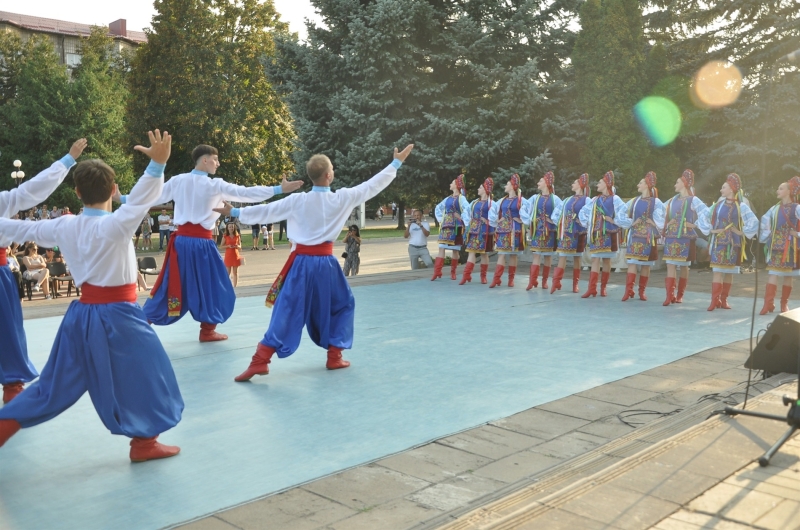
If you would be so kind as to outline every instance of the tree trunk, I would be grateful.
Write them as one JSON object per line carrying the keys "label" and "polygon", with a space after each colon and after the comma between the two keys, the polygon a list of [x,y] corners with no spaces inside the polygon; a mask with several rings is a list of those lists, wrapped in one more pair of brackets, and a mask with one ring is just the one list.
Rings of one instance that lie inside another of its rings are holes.
{"label": "tree trunk", "polygon": [[397,204],[397,223],[398,221],[397,230],[405,230],[405,202],[400,200]]}

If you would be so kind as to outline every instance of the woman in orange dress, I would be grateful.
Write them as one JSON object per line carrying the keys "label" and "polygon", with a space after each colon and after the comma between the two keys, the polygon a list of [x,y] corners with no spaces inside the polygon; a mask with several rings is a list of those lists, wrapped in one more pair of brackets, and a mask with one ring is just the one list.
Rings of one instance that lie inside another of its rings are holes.
{"label": "woman in orange dress", "polygon": [[240,265],[240,259],[239,249],[241,249],[241,239],[236,227],[235,223],[227,223],[224,239],[224,245],[226,249],[224,260],[228,273],[234,287],[238,285],[238,269]]}

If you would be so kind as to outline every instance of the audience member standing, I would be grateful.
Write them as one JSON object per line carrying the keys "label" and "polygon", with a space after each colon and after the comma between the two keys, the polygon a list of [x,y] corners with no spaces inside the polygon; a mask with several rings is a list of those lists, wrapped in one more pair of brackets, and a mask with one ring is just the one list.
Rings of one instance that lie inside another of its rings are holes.
{"label": "audience member standing", "polygon": [[225,236],[224,237],[226,250],[225,254],[224,263],[227,269],[229,276],[234,287],[238,286],[238,269],[241,263],[241,259],[239,251],[241,248],[241,239],[235,223],[229,222],[226,226]]}
{"label": "audience member standing", "polygon": [[345,249],[345,260],[343,270],[345,276],[354,276],[358,274],[360,263],[360,256],[359,256],[361,240],[360,233],[358,226],[354,224],[349,227],[348,232],[344,239]]}
{"label": "audience member standing", "polygon": [[152,250],[152,242],[151,238],[153,225],[153,221],[152,217],[148,214],[142,221],[141,226],[141,234],[143,239],[142,250]]}
{"label": "audience member standing", "polygon": [[159,250],[163,252],[165,242],[168,243],[170,234],[170,225],[172,221],[171,216],[167,214],[167,209],[162,209],[161,215],[159,215],[157,219],[159,226],[160,237],[159,240]]}
{"label": "audience member standing", "polygon": [[394,202],[391,203],[392,215],[392,220],[395,220],[397,215],[397,204]]}
{"label": "audience member standing", "polygon": [[422,220],[422,210],[415,210],[405,230],[404,237],[410,240],[408,250],[412,270],[418,269],[419,259],[423,261],[428,268],[433,268],[433,261],[427,248],[427,238],[430,234],[430,227],[428,222]]}
{"label": "audience member standing", "polygon": [[261,226],[263,238],[263,250],[275,250],[274,243],[273,228],[273,224],[269,223]]}
{"label": "audience member standing", "polygon": [[251,250],[258,250],[258,243],[261,231],[261,226],[262,225],[258,224],[251,225],[251,229],[252,241]]}

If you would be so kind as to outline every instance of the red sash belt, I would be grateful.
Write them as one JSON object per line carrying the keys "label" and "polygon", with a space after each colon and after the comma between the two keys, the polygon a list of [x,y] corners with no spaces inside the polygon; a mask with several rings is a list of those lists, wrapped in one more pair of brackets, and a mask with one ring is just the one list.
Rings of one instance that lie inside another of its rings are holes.
{"label": "red sash belt", "polygon": [[136,284],[128,284],[119,286],[107,287],[102,287],[84,283],[81,287],[81,295],[80,302],[86,304],[105,304],[123,302],[137,303],[136,288]]}
{"label": "red sash belt", "polygon": [[179,225],[177,230],[169,239],[162,268],[156,281],[152,287],[150,297],[152,298],[161,286],[164,276],[169,268],[170,272],[167,288],[167,294],[168,316],[180,316],[182,305],[182,294],[180,275],[178,267],[178,254],[174,246],[175,240],[177,236],[212,240],[212,232],[206,229],[201,225],[189,223]]}
{"label": "red sash belt", "polygon": [[287,261],[269,290],[266,300],[266,307],[273,307],[279,293],[297,255],[322,256],[332,255],[333,251],[333,242],[326,242],[316,245],[308,245],[297,244],[296,247],[290,254]]}
{"label": "red sash belt", "polygon": [[5,248],[0,248],[0,266],[5,266],[8,264],[7,257],[7,249]]}

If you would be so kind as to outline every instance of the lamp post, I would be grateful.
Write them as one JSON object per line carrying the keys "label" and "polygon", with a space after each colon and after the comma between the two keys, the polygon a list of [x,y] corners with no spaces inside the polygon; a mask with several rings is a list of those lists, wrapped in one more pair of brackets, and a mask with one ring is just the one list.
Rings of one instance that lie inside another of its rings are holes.
{"label": "lamp post", "polygon": [[20,183],[25,177],[25,173],[19,169],[23,163],[19,160],[14,160],[13,164],[16,170],[11,173],[11,178],[15,180],[16,187],[18,187]]}

